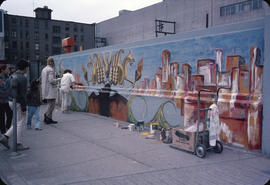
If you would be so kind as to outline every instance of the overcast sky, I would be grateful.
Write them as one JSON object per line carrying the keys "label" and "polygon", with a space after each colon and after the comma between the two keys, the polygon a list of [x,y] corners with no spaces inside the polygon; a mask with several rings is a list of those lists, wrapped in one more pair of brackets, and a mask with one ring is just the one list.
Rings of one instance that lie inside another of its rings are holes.
{"label": "overcast sky", "polygon": [[53,10],[52,15],[52,19],[68,21],[72,21],[86,23],[96,23],[118,16],[119,10],[127,9],[128,10],[135,10],[163,1],[161,0],[7,0],[2,3],[0,8],[8,11],[8,14],[26,16],[34,17],[33,9],[40,7],[47,6]]}

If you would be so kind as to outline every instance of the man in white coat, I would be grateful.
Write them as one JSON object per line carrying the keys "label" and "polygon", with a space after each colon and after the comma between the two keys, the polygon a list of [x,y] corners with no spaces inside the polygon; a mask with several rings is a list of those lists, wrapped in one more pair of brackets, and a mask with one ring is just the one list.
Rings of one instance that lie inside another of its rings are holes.
{"label": "man in white coat", "polygon": [[68,95],[71,89],[70,87],[76,84],[75,81],[75,80],[72,74],[72,71],[68,69],[67,68],[64,72],[63,77],[61,79],[61,83],[60,90],[62,101],[61,105],[61,109],[62,113],[68,113]]}
{"label": "man in white coat", "polygon": [[55,104],[57,96],[57,85],[61,78],[56,78],[55,70],[55,66],[53,58],[48,58],[47,61],[47,66],[44,68],[43,69],[41,74],[42,88],[42,99],[46,101],[48,105],[47,108],[47,109],[44,115],[44,122],[48,124],[56,124],[57,122],[52,119],[52,114],[55,107]]}

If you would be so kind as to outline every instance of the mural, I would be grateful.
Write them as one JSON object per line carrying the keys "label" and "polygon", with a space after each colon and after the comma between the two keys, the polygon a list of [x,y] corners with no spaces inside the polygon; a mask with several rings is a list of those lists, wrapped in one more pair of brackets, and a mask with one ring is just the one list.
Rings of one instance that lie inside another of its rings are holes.
{"label": "mural", "polygon": [[262,109],[263,55],[264,37],[263,29],[255,29],[246,31],[163,43],[146,45],[110,50],[104,48],[95,52],[90,50],[66,55],[54,56],[58,73],[62,74],[65,67],[73,70],[76,81],[85,85],[76,88],[71,93],[69,104],[72,110],[89,112],[125,121],[132,122],[144,121],[146,125],[158,122],[160,127],[188,126],[197,123],[197,102],[198,90],[203,89],[211,90],[211,93],[205,92],[201,95],[201,108],[207,108],[212,104],[216,96],[216,92],[219,87],[227,87],[220,91],[218,99],[219,117],[220,117],[219,136],[222,141],[253,149],[261,149]]}

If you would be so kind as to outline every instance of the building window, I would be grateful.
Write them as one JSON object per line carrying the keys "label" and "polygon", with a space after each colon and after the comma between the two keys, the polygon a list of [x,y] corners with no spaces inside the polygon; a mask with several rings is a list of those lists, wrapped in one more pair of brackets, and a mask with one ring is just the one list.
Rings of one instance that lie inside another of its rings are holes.
{"label": "building window", "polygon": [[82,34],[81,36],[81,42],[85,41],[84,40],[84,36]]}
{"label": "building window", "polygon": [[67,22],[65,26],[65,31],[69,31],[70,30],[69,25]]}
{"label": "building window", "polygon": [[49,51],[49,47],[47,43],[45,46],[45,51],[48,52]]}
{"label": "building window", "polygon": [[228,16],[241,13],[241,12],[245,12],[254,10],[262,8],[262,1],[264,0],[249,0],[238,3],[232,4],[233,5],[224,6],[220,8],[220,16]]}
{"label": "building window", "polygon": [[53,33],[61,33],[61,27],[59,26],[53,26]]}
{"label": "building window", "polygon": [[11,33],[11,37],[14,38],[18,37],[17,36],[17,33],[14,29]]}
{"label": "building window", "polygon": [[21,40],[23,37],[23,33],[24,32],[20,31],[20,36]]}
{"label": "building window", "polygon": [[25,45],[26,48],[29,49],[29,42],[26,42]]}
{"label": "building window", "polygon": [[25,38],[28,39],[29,39],[29,32],[27,30],[25,33]]}
{"label": "building window", "polygon": [[59,37],[55,37],[55,35],[52,39],[53,44],[60,44],[61,42],[61,38]]}
{"label": "building window", "polygon": [[17,49],[17,42],[16,41],[12,41],[12,47],[13,49]]}
{"label": "building window", "polygon": [[35,40],[39,40],[39,34],[36,30],[35,35]]}
{"label": "building window", "polygon": [[35,43],[35,50],[39,50],[39,43]]}
{"label": "building window", "polygon": [[78,46],[76,45],[74,45],[74,51],[78,51]]}
{"label": "building window", "polygon": [[78,30],[76,23],[74,26],[74,32],[77,32]]}
{"label": "building window", "polygon": [[34,28],[37,29],[39,28],[39,22],[36,20],[34,23]]}
{"label": "building window", "polygon": [[47,31],[48,27],[48,22],[46,21],[45,20],[44,25],[44,26]]}
{"label": "building window", "polygon": [[25,27],[29,27],[29,23],[28,19],[25,19]]}
{"label": "building window", "polygon": [[76,43],[77,39],[77,35],[74,35],[74,40]]}
{"label": "building window", "polygon": [[52,47],[52,55],[61,54],[61,48],[59,47]]}
{"label": "building window", "polygon": [[9,42],[7,40],[5,43],[5,48],[8,49],[9,47]]}
{"label": "building window", "polygon": [[13,17],[11,21],[14,25],[15,23],[16,25],[17,21],[16,17]]}
{"label": "building window", "polygon": [[82,32],[84,32],[84,29],[82,24],[80,30]]}
{"label": "building window", "polygon": [[23,42],[21,42],[20,47],[21,50],[23,50]]}
{"label": "building window", "polygon": [[45,40],[48,40],[49,38],[48,33],[45,33]]}

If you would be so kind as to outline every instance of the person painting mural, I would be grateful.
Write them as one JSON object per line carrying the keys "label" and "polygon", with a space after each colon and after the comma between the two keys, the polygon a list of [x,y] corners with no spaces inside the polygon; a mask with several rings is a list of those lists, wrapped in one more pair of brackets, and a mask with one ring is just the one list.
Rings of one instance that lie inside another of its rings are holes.
{"label": "person painting mural", "polygon": [[52,114],[54,110],[57,96],[57,85],[61,78],[56,78],[55,70],[55,66],[54,59],[50,57],[50,58],[47,59],[47,66],[44,68],[43,69],[41,74],[42,88],[42,99],[46,101],[48,104],[46,112],[44,114],[44,122],[47,124],[56,124],[57,122],[52,119]]}
{"label": "person painting mural", "polygon": [[61,109],[62,113],[69,113],[68,110],[68,95],[71,89],[71,87],[78,83],[76,83],[73,74],[72,76],[72,71],[69,69],[65,69],[64,72],[63,77],[61,79],[60,92],[62,100],[61,105]]}

